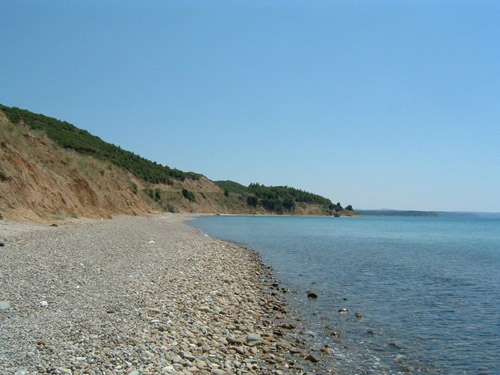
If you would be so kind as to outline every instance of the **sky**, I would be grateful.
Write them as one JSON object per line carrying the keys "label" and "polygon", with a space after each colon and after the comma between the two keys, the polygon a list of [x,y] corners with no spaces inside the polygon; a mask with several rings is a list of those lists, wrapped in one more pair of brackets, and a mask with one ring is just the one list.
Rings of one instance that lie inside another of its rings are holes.
{"label": "sky", "polygon": [[105,1],[0,1],[2,45],[0,49],[0,103],[63,119],[123,148],[170,167],[201,173],[213,180],[232,180],[245,184],[288,185],[319,194],[346,205],[365,208],[500,212],[500,1],[388,1]]}

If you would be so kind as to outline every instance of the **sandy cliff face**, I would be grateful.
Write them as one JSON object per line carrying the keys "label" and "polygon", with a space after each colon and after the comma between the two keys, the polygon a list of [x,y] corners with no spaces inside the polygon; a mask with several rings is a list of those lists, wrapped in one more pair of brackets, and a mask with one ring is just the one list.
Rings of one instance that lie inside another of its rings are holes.
{"label": "sandy cliff face", "polygon": [[112,214],[146,214],[153,211],[131,188],[131,178],[123,171],[109,164],[59,148],[45,136],[11,124],[0,113],[0,212],[4,218],[18,220],[43,221],[65,216],[108,217]]}
{"label": "sandy cliff face", "polygon": [[[36,131],[20,125],[10,123],[4,113],[0,110],[0,213],[5,219],[41,222],[53,221],[76,216],[81,217],[108,218],[112,215],[142,215],[163,212],[239,214],[270,214],[264,208],[248,206],[245,195],[232,193],[225,197],[223,190],[212,181],[203,176],[198,179],[173,180],[172,185],[148,183],[111,163],[59,147],[41,131]],[[299,203],[292,214],[299,215],[325,215],[325,208],[318,205]]]}
{"label": "sandy cliff face", "polygon": [[[215,183],[204,177],[197,179],[174,180],[172,185],[147,183],[115,165],[59,147],[42,132],[32,130],[9,122],[4,113],[0,111],[0,214],[6,219],[44,222],[72,216],[108,218],[112,215],[120,214],[129,215],[141,215],[160,212],[225,213],[253,213],[243,198],[235,196],[225,197],[223,191]],[[194,200],[187,199],[181,192],[185,189],[194,194]],[[160,190],[160,199],[151,196],[151,191]]]}

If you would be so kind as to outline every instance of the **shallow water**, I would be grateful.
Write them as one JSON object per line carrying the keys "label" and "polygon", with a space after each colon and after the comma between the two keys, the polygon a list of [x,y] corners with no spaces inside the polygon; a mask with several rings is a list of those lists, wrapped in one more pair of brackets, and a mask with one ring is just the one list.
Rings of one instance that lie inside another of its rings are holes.
{"label": "shallow water", "polygon": [[[333,350],[334,367],[338,374],[396,374],[413,373],[436,374],[500,374],[500,218],[422,218],[374,217],[350,218],[242,217],[213,216],[197,218],[190,224],[217,238],[239,242],[260,252],[263,262],[274,267],[277,280],[292,292],[285,295],[302,317],[312,346],[318,349],[326,344]],[[306,299],[309,288],[319,296],[317,300]],[[348,308],[347,314],[337,313],[340,308]],[[363,318],[355,318],[355,312],[362,312]],[[342,337],[333,336],[334,331]]]}

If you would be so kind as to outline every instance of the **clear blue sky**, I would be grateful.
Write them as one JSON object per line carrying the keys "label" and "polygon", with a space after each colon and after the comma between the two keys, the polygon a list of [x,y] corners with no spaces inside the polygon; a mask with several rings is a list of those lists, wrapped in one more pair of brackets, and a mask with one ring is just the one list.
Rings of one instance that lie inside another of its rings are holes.
{"label": "clear blue sky", "polygon": [[169,166],[201,173],[212,179],[231,179],[244,184],[289,185],[320,194],[357,208],[386,208],[438,210],[500,211],[500,1],[491,1],[205,1],[2,1],[1,5],[0,102],[66,120],[128,150]]}

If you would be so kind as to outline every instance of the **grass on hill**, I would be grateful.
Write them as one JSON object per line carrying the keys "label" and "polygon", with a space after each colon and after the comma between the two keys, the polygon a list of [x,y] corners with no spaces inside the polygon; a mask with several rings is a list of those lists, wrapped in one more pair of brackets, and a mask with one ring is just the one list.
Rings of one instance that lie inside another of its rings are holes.
{"label": "grass on hill", "polygon": [[171,184],[173,178],[182,181],[187,178],[197,180],[201,175],[191,172],[186,172],[168,167],[146,159],[129,151],[124,150],[119,147],[104,141],[98,137],[91,134],[88,131],[80,129],[66,121],[62,121],[15,107],[8,107],[0,104],[0,108],[12,123],[17,124],[22,119],[24,119],[25,124],[32,129],[45,131],[49,137],[62,147],[67,149],[71,149],[84,154],[90,155],[102,160],[111,162],[117,166],[125,169],[143,180],[153,183],[164,183]]}

